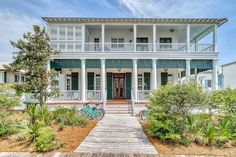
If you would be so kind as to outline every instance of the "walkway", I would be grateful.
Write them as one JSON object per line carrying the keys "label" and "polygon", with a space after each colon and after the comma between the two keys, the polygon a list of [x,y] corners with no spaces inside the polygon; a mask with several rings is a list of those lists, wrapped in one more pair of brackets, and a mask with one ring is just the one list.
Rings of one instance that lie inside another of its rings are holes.
{"label": "walkway", "polygon": [[75,151],[76,152],[87,152],[94,153],[98,152],[109,153],[114,153],[135,154],[157,154],[156,150],[144,133],[142,128],[138,121],[135,117],[128,114],[106,114],[105,116],[90,133]]}

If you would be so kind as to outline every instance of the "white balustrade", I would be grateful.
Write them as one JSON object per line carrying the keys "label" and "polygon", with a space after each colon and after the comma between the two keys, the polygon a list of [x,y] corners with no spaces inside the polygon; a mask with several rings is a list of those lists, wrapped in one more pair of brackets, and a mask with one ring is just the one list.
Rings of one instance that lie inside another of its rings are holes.
{"label": "white balustrade", "polygon": [[80,91],[78,90],[60,90],[59,95],[55,96],[50,100],[52,101],[79,101],[80,99]]}
{"label": "white balustrade", "polygon": [[138,90],[138,99],[139,101],[143,101],[147,100],[147,98],[149,95],[151,91],[149,90]]}
{"label": "white balustrade", "polygon": [[86,100],[89,101],[101,101],[101,90],[86,90]]}

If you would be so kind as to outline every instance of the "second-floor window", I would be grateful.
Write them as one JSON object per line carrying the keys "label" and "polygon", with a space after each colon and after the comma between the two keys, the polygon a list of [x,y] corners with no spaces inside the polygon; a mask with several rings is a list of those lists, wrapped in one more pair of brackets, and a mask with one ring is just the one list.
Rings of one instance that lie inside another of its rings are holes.
{"label": "second-floor window", "polygon": [[172,44],[172,38],[160,38],[160,49],[171,49],[172,47],[171,42]]}
{"label": "second-floor window", "polygon": [[111,48],[123,48],[124,46],[123,42],[124,44],[124,38],[112,38],[111,40],[112,46],[111,44]]}

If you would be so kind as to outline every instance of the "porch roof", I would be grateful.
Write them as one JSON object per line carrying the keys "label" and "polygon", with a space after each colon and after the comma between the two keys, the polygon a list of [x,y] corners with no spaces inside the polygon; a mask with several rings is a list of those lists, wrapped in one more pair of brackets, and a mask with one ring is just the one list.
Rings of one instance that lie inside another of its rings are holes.
{"label": "porch roof", "polygon": [[42,17],[42,18],[45,22],[52,23],[134,23],[153,24],[216,24],[219,26],[223,24],[228,21],[227,18],[89,18],[71,17]]}

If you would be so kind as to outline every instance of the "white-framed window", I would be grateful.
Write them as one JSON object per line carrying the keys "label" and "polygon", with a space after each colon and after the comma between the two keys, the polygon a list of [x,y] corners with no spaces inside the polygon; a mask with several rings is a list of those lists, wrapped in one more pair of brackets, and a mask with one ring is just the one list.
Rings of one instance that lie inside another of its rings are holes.
{"label": "white-framed window", "polygon": [[173,82],[173,75],[172,74],[168,74],[168,79],[167,77],[168,83],[172,84]]}
{"label": "white-framed window", "polygon": [[66,90],[71,90],[71,75],[67,74],[66,77]]}
{"label": "white-framed window", "polygon": [[67,40],[74,40],[74,30],[73,26],[67,26]]}
{"label": "white-framed window", "polygon": [[81,26],[76,26],[75,29],[75,40],[81,40]]}
{"label": "white-framed window", "polygon": [[65,40],[66,36],[65,26],[59,26],[59,40]]}
{"label": "white-framed window", "polygon": [[205,88],[211,88],[211,80],[206,79],[205,82]]}
{"label": "white-framed window", "polygon": [[138,90],[143,90],[143,75],[142,74],[138,74]]}
{"label": "white-framed window", "polygon": [[57,40],[57,35],[58,37],[57,30],[57,26],[51,26],[49,27],[50,29],[50,39],[53,40]]}
{"label": "white-framed window", "polygon": [[100,90],[101,89],[100,85],[101,81],[100,74],[96,74],[95,77],[95,90]]}
{"label": "white-framed window", "polygon": [[123,42],[124,44],[124,38],[112,38],[111,41],[112,45],[110,46],[113,48],[123,48],[124,46]]}
{"label": "white-framed window", "polygon": [[4,72],[2,71],[0,71],[0,83],[4,83]]}

